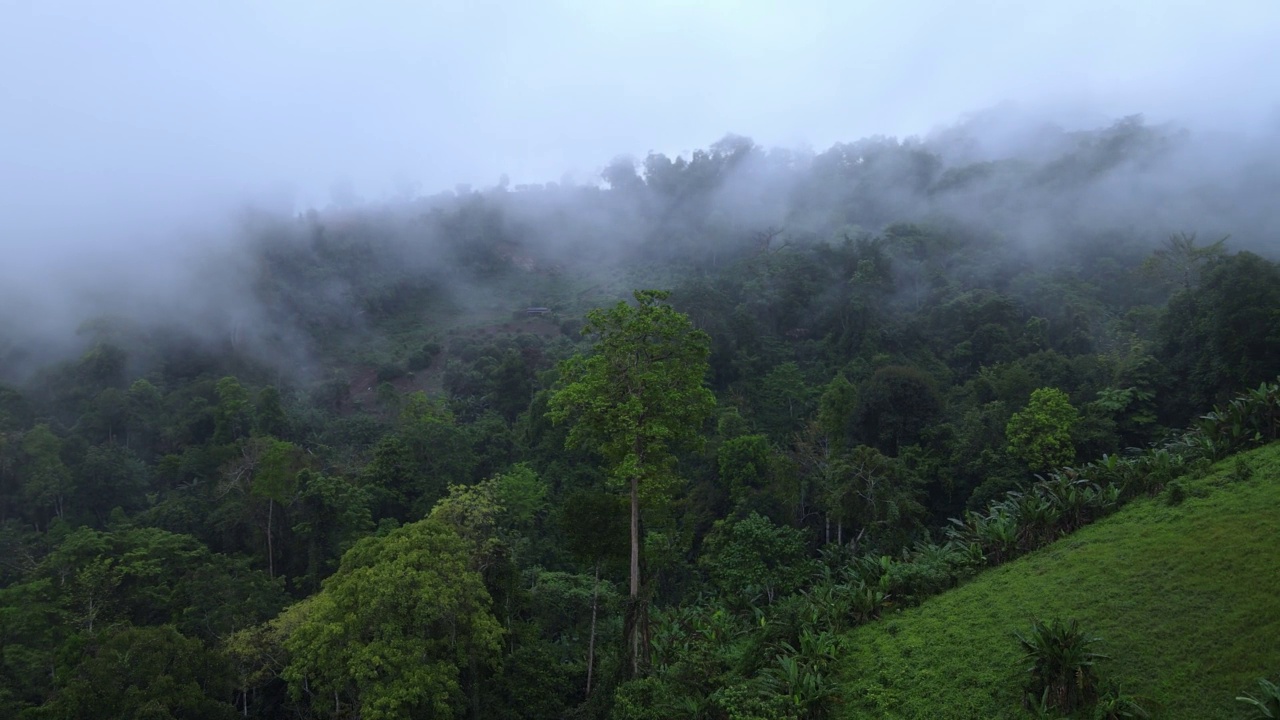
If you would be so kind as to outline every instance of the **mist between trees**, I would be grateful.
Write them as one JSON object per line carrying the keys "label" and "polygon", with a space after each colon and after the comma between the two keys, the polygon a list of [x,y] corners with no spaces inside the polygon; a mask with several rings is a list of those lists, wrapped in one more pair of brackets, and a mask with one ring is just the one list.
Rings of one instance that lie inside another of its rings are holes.
{"label": "mist between trees", "polygon": [[[816,152],[764,148],[735,135],[688,155],[614,159],[595,182],[485,187],[295,213],[252,210],[175,242],[95,249],[85,265],[44,260],[39,278],[5,271],[0,329],[0,713],[8,717],[120,717],[146,706],[179,717],[829,717],[839,712],[835,662],[844,630],[948,587],[1004,553],[947,540],[948,519],[993,506],[1045,474],[1151,446],[1239,392],[1280,376],[1280,291],[1277,144],[1207,137],[1133,117],[1081,132],[990,113],[921,139],[868,138]],[[844,603],[838,618],[820,613],[822,592]],[[1067,532],[1053,524],[1034,545]]]}

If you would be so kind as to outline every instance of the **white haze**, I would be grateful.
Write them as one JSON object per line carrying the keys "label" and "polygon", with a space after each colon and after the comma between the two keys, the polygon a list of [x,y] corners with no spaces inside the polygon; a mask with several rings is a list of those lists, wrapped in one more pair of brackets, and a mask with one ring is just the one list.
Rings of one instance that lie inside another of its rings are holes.
{"label": "white haze", "polygon": [[[504,173],[515,183],[568,179],[591,184],[614,155],[689,152],[736,131],[767,147],[823,149],[870,135],[946,137],[946,128],[980,109],[999,107],[971,122],[973,160],[1037,152],[1044,121],[1069,128],[1100,127],[1131,113],[1188,127],[1197,141],[1159,176],[1124,175],[1127,186],[1100,188],[1096,209],[1122,217],[1130,199],[1172,197],[1190,187],[1245,188],[1253,176],[1274,189],[1280,133],[1280,4],[1273,0],[1200,2],[814,2],[388,2],[222,0],[204,3],[162,1],[0,0],[0,327],[20,319],[33,337],[49,340],[97,309],[194,317],[244,294],[235,253],[209,253],[236,240],[239,214],[248,205],[286,216],[306,207],[431,194],[461,183],[492,187]],[[1168,225],[1223,207],[1222,192],[1205,191],[1203,207],[1166,207]],[[1257,227],[1276,227],[1265,204],[1238,202],[1230,211]],[[759,185],[736,189],[758,213]]]}

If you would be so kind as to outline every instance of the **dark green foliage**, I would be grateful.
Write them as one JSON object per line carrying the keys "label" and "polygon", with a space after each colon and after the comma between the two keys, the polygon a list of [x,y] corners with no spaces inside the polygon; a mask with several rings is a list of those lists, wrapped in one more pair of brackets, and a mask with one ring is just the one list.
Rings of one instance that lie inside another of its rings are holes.
{"label": "dark green foliage", "polygon": [[286,437],[288,433],[288,420],[284,411],[279,391],[275,387],[269,386],[259,391],[256,403],[254,419],[254,430],[260,434],[280,437]]}
{"label": "dark green foliage", "polygon": [[888,457],[873,448],[860,446],[838,457],[834,464],[834,474],[838,490],[836,507],[841,518],[862,533],[867,547],[884,549],[907,546],[920,528],[926,510],[921,504],[921,481],[902,460]]}
{"label": "dark green foliage", "polygon": [[719,479],[735,508],[742,512],[753,510],[767,512],[768,502],[762,497],[769,489],[774,480],[777,462],[772,447],[763,435],[745,435],[727,440],[720,447],[717,454],[717,463]]}
{"label": "dark green foliage", "polygon": [[528,410],[534,391],[536,373],[550,366],[545,343],[536,336],[521,334],[514,338],[506,337],[488,341],[456,340],[450,344],[450,358],[445,364],[443,384],[451,399],[451,405],[461,418],[471,419],[489,410],[495,411],[508,423],[514,422],[519,415]]}
{"label": "dark green foliage", "polygon": [[[230,673],[223,658],[211,650],[218,639],[275,615],[285,603],[282,587],[241,560],[214,554],[193,538],[150,528],[124,528],[106,532],[82,529],[64,534],[59,545],[25,573],[22,580],[0,590],[0,637],[7,648],[0,676],[22,688],[19,708],[51,700],[57,717],[84,717],[97,698],[112,705],[95,713],[124,717],[148,702],[177,716],[223,717],[230,708]],[[51,676],[50,667],[61,668]]]}
{"label": "dark green foliage", "polygon": [[387,363],[379,366],[376,371],[376,380],[380,383],[384,383],[396,380],[405,375],[405,368],[396,364]]}
{"label": "dark green foliage", "polygon": [[1185,413],[1222,401],[1228,393],[1269,380],[1280,374],[1280,266],[1250,253],[1241,253],[1212,262],[1199,285],[1183,290],[1171,300],[1160,330],[1159,357],[1166,363],[1171,374],[1190,383],[1187,399],[1171,408]]}
{"label": "dark green foliage", "polygon": [[611,720],[674,720],[680,718],[691,718],[696,716],[698,708],[695,702],[674,693],[670,687],[654,676],[627,681],[618,687],[613,698],[613,707],[610,716]]}
{"label": "dark green foliage", "polygon": [[811,572],[806,556],[803,534],[791,528],[779,527],[760,515],[753,513],[740,521],[718,521],[704,540],[700,561],[720,595],[731,603],[756,602],[767,604],[774,602],[778,597],[795,592]]}
{"label": "dark green foliage", "polygon": [[194,720],[232,720],[239,716],[230,703],[233,679],[230,665],[225,657],[208,649],[200,641],[182,636],[170,626],[112,628],[78,641],[79,658],[59,674],[54,698],[40,710],[39,717],[56,719],[153,717],[160,718],[190,718]]}
{"label": "dark green foliage", "polygon": [[235,377],[225,377],[218,381],[216,389],[218,403],[214,411],[214,441],[220,443],[229,443],[248,435],[252,425],[252,415],[248,392]]}
{"label": "dark green foliage", "polygon": [[0,384],[0,432],[9,432],[27,426],[30,418],[30,406],[18,390]]}
{"label": "dark green foliage", "polygon": [[62,458],[63,443],[47,425],[41,424],[33,428],[22,437],[20,459],[18,466],[22,480],[20,495],[23,502],[36,511],[35,515],[46,523],[51,519],[63,517],[67,500],[73,489],[72,477]]}
{"label": "dark green foliage", "polygon": [[993,365],[1015,359],[1014,337],[1024,323],[1023,311],[1009,298],[991,290],[974,290],[960,295],[933,309],[930,319],[936,334],[936,341],[943,347],[943,356],[951,367],[962,375],[967,375],[978,370],[982,365]]}
{"label": "dark green foliage", "polygon": [[522,643],[504,657],[501,674],[486,681],[481,717],[502,720],[538,720],[545,718],[562,717],[581,693],[575,682],[579,669],[562,658],[562,648],[550,642]]}
{"label": "dark green foliage", "polygon": [[619,563],[625,562],[627,550],[627,498],[614,494],[590,490],[577,490],[562,496],[558,507],[555,511],[556,523],[563,537],[562,542],[567,551],[592,566],[604,559]]}
{"label": "dark green foliage", "polygon": [[520,414],[528,410],[533,391],[533,369],[528,366],[524,355],[513,349],[504,352],[491,370],[491,388],[487,395],[488,404],[510,423]]}
{"label": "dark green foliage", "polygon": [[1092,714],[1096,720],[1145,720],[1151,717],[1139,698],[1131,696],[1118,689],[1111,689],[1102,694],[1095,703]]}
{"label": "dark green foliage", "polygon": [[87,509],[82,517],[93,517],[95,526],[105,526],[108,513],[116,507],[133,513],[145,504],[145,493],[150,484],[148,468],[135,453],[119,445],[105,444],[89,448],[76,472],[80,479],[78,486],[72,494],[72,502],[75,507]]}
{"label": "dark green foliage", "polygon": [[284,640],[291,660],[283,672],[295,700],[309,699],[319,710],[339,704],[370,720],[404,718],[422,714],[449,716],[466,705],[466,686],[480,681],[473,671],[493,664],[502,630],[490,612],[490,597],[478,573],[468,565],[472,552],[466,541],[443,523],[427,520],[402,527],[382,537],[366,537],[344,555],[339,571],[325,582],[323,591],[291,610],[298,618]]}
{"label": "dark green foliage", "polygon": [[818,406],[817,421],[821,430],[837,448],[850,444],[850,438],[855,434],[858,405],[858,396],[856,387],[841,373],[831,380],[823,390]]}
{"label": "dark green foliage", "polygon": [[1249,708],[1248,720],[1273,720],[1280,717],[1280,686],[1262,677],[1257,683],[1257,694],[1246,694],[1235,699],[1244,704]]}
{"label": "dark green foliage", "polygon": [[903,366],[890,366],[878,369],[859,390],[859,414],[861,435],[881,450],[895,456],[902,446],[917,441],[922,430],[934,420],[943,407],[933,379],[918,368]]}
{"label": "dark green foliage", "polygon": [[896,606],[912,605],[955,586],[961,580],[971,575],[982,562],[982,558],[975,553],[972,548],[953,542],[943,544],[919,543],[909,550],[904,550],[896,561],[888,556],[868,556],[863,563],[876,562],[877,566],[864,574],[868,577],[878,575],[877,584],[885,589]]}
{"label": "dark green foliage", "polygon": [[362,474],[380,514],[405,519],[424,516],[451,484],[473,481],[478,459],[465,427],[460,427],[448,411],[422,396],[411,396],[406,401],[396,432],[384,436],[374,449],[372,458]]}
{"label": "dark green foliage", "polygon": [[706,334],[693,328],[687,317],[665,304],[667,292],[635,291],[635,307],[623,302],[606,311],[590,312],[585,332],[597,336],[595,352],[588,356],[576,356],[561,364],[562,383],[550,402],[549,414],[555,422],[573,421],[565,443],[567,447],[593,446],[606,459],[613,482],[627,487],[630,501],[630,597],[633,604],[628,635],[628,654],[633,675],[639,673],[647,663],[647,607],[641,597],[641,496],[651,505],[668,497],[677,483],[673,468],[676,450],[702,444],[701,427],[715,409],[714,396],[704,385],[710,341]]}
{"label": "dark green foliage", "polygon": [[[786,718],[849,716],[1000,717],[1019,712],[1009,618],[1073,614],[1105,633],[1127,686],[1166,700],[1178,683],[1229,700],[1275,660],[1264,653],[1271,607],[1251,593],[1270,555],[1270,517],[1240,506],[1211,525],[1183,528],[1224,490],[1266,498],[1271,463],[1256,456],[1211,473],[1210,463],[1280,437],[1278,269],[1272,261],[1180,234],[1154,250],[1144,239],[1157,225],[1116,228],[1080,209],[1086,183],[1161,154],[1168,133],[1131,119],[1099,131],[1062,134],[1056,157],[972,163],[939,150],[949,141],[869,139],[814,154],[768,151],[736,136],[688,156],[614,162],[605,173],[610,187],[560,185],[452,193],[400,204],[251,221],[236,251],[248,283],[238,301],[268,323],[205,315],[160,328],[125,318],[91,319],[67,359],[40,364],[47,348],[0,342],[0,717],[164,716],[333,717],[355,716]],[[1074,552],[1089,552],[1095,566],[1042,587],[1024,578],[918,635],[903,621],[1022,565],[989,569],[1023,556],[1049,579]],[[1126,505],[1161,515],[1138,550],[1091,542],[1089,525]],[[1061,243],[1029,244],[1010,186],[1050,193],[1034,225]],[[1099,685],[1098,717],[1141,717],[1133,697]],[[902,669],[937,646],[964,660],[924,674]],[[1153,561],[1197,570],[1158,587],[1164,565],[1133,582],[1127,571]],[[881,627],[904,651],[880,652],[846,636]],[[1215,662],[1186,673],[1178,641]],[[1003,603],[1034,585],[1046,606]],[[955,646],[989,611],[995,630]],[[849,674],[841,664],[865,652],[876,660]],[[127,654],[138,666],[113,675],[109,666]]]}
{"label": "dark green foliage", "polygon": [[1088,636],[1075,620],[1052,619],[1048,621],[1035,620],[1027,631],[1014,633],[1021,647],[1030,677],[1025,687],[1027,705],[1034,708],[1070,714],[1080,709],[1092,706],[1098,697],[1100,680],[1095,664],[1108,657],[1090,649],[1100,638]]}
{"label": "dark green foliage", "polygon": [[1253,475],[1253,468],[1242,458],[1237,458],[1234,463],[1231,476],[1234,481],[1242,482],[1251,479]]}
{"label": "dark green foliage", "polygon": [[1025,409],[1014,413],[1006,427],[1006,434],[1009,444],[1009,451],[1021,460],[1035,473],[1070,464],[1075,458],[1075,449],[1071,442],[1072,432],[1080,418],[1065,393],[1055,388],[1040,388],[1033,392]]}
{"label": "dark green foliage", "polygon": [[297,476],[297,495],[292,531],[306,546],[306,566],[303,585],[314,592],[319,589],[321,580],[336,568],[338,558],[360,537],[367,533],[372,526],[368,491],[342,479],[303,469]]}
{"label": "dark green foliage", "polygon": [[792,361],[775,367],[762,377],[759,384],[757,407],[755,414],[757,425],[767,435],[777,441],[785,441],[799,428],[803,420],[810,415],[812,392],[805,382],[798,365]]}
{"label": "dark green foliage", "polygon": [[407,363],[407,369],[412,372],[420,371],[429,367],[442,350],[441,344],[436,341],[432,340],[426,342],[416,351],[408,356]]}

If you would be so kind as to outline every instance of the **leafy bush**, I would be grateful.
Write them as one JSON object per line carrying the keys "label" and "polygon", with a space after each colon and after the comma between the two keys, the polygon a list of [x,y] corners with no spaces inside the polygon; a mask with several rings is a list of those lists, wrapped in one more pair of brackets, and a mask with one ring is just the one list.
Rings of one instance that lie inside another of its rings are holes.
{"label": "leafy bush", "polygon": [[762,674],[762,682],[774,695],[786,699],[790,709],[789,715],[816,719],[830,717],[838,700],[839,686],[833,677],[832,668],[839,651],[839,640],[833,635],[804,632],[798,649],[786,643],[782,644],[775,665],[765,668]]}
{"label": "leafy bush", "polygon": [[1094,708],[1093,716],[1094,720],[1143,720],[1151,717],[1150,713],[1133,697],[1120,690],[1116,689],[1108,691],[1099,698]]}
{"label": "leafy bush", "polygon": [[384,363],[377,368],[377,378],[378,382],[387,382],[395,380],[405,375],[405,367],[394,363]]}
{"label": "leafy bush", "polygon": [[658,677],[645,677],[628,681],[618,686],[614,696],[614,703],[610,717],[614,720],[677,720],[683,718],[692,718],[696,716],[696,701],[685,696]]}
{"label": "leafy bush", "polygon": [[1044,387],[1034,391],[1025,409],[1013,414],[1006,427],[1009,452],[1035,471],[1045,470],[1070,463],[1075,456],[1075,449],[1071,442],[1072,430],[1079,420],[1079,413],[1071,404],[1066,393],[1054,387]]}
{"label": "leafy bush", "polygon": [[407,359],[407,366],[410,371],[419,371],[428,368],[441,351],[442,348],[439,342],[433,340],[425,342],[418,351],[411,353]]}
{"label": "leafy bush", "polygon": [[1075,620],[1065,621],[1054,619],[1047,622],[1035,620],[1027,633],[1014,633],[1024,652],[1024,658],[1032,664],[1027,669],[1031,676],[1025,688],[1025,701],[1028,708],[1069,713],[1094,704],[1099,694],[1099,679],[1095,669],[1096,661],[1108,658],[1089,649],[1100,639],[1088,636]]}
{"label": "leafy bush", "polygon": [[1244,458],[1237,457],[1234,463],[1231,476],[1232,480],[1238,482],[1246,481],[1252,478],[1253,474],[1253,469]]}
{"label": "leafy bush", "polygon": [[803,533],[793,528],[775,525],[768,519],[754,512],[746,518],[736,521],[718,521],[707,536],[699,563],[706,569],[713,585],[727,597],[747,601],[759,596],[769,603],[798,589],[809,575],[813,565],[805,561],[806,547]]}
{"label": "leafy bush", "polygon": [[974,553],[966,546],[952,541],[939,545],[919,542],[912,551],[904,554],[905,562],[894,562],[888,565],[884,575],[889,594],[904,604],[913,604],[953,587],[963,578],[971,574],[972,569],[981,563],[981,556]]}
{"label": "leafy bush", "polygon": [[788,698],[758,688],[759,683],[740,683],[721,688],[714,692],[710,698],[717,708],[723,711],[728,720],[795,720],[800,717]]}
{"label": "leafy bush", "polygon": [[1280,717],[1280,686],[1264,678],[1257,681],[1259,691],[1257,696],[1250,695],[1238,696],[1236,700],[1249,706],[1251,714],[1248,716],[1248,720],[1274,720]]}

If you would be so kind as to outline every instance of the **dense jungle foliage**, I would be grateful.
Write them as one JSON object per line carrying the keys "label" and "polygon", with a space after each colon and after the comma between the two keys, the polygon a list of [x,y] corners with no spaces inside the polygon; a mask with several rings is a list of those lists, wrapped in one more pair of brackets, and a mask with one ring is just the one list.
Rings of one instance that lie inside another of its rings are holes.
{"label": "dense jungle foliage", "polygon": [[[847,632],[1065,535],[1137,497],[1177,491],[1176,477],[1280,434],[1280,309],[1280,271],[1257,224],[1174,228],[1158,212],[1160,186],[1127,200],[1117,188],[1150,181],[1184,136],[1133,118],[1091,132],[1052,132],[1045,153],[975,158],[960,139],[855,141],[815,154],[765,150],[734,136],[685,157],[614,161],[598,185],[503,186],[283,218],[254,215],[211,268],[219,311],[198,317],[115,314],[83,319],[74,357],[55,357],[8,327],[0,344],[0,716],[18,718],[771,718],[830,717],[867,700],[843,697],[835,678]],[[1228,189],[1199,189],[1210,206]],[[1227,699],[1250,687],[1216,688]]]}

